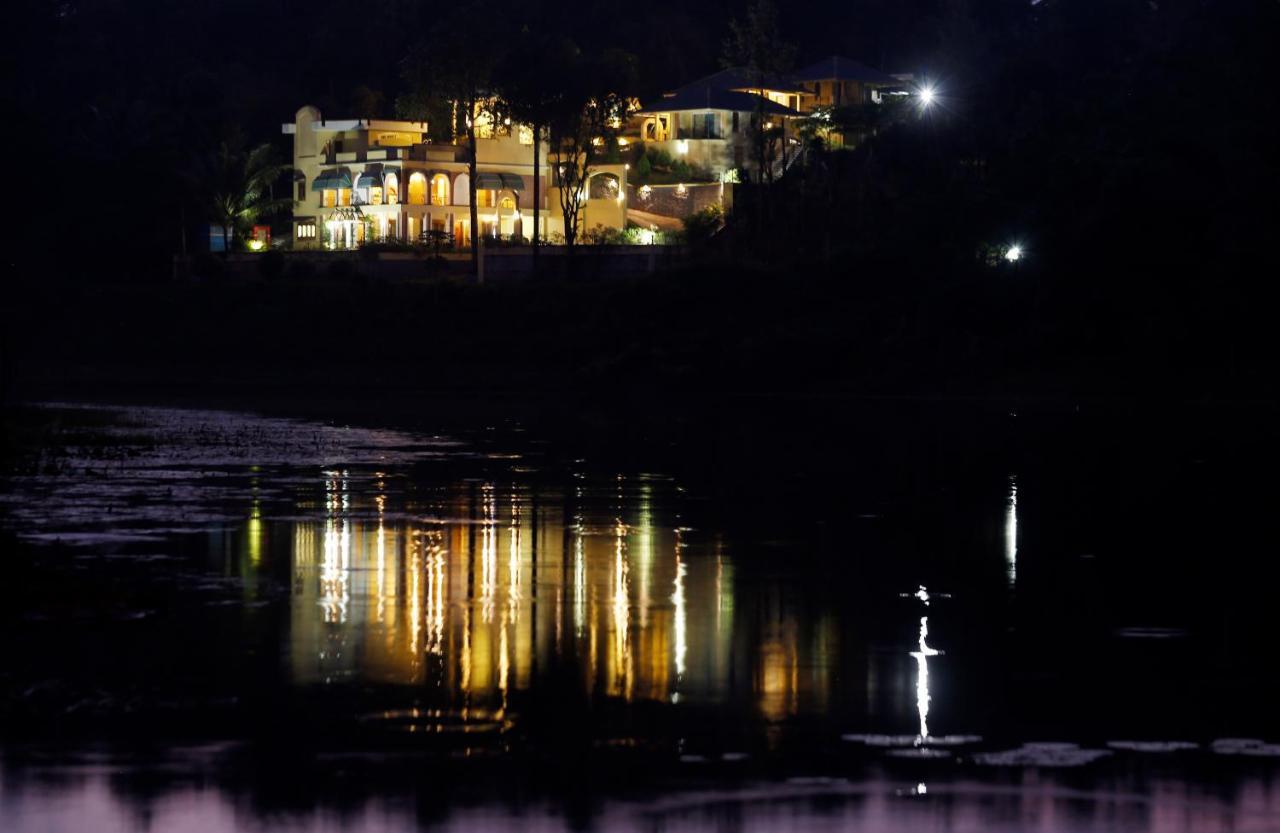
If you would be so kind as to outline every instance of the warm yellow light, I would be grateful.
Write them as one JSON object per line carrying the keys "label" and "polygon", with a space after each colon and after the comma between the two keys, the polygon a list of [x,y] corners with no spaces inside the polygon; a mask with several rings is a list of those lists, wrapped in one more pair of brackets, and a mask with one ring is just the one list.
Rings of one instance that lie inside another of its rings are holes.
{"label": "warm yellow light", "polygon": [[678,140],[676,143],[676,150],[678,154],[687,154],[689,149],[688,140]]}
{"label": "warm yellow light", "polygon": [[250,250],[255,252],[260,251],[264,248],[265,244],[261,240],[257,239],[253,239],[248,242],[248,246]]}
{"label": "warm yellow light", "polygon": [[629,143],[627,139],[620,137],[617,140],[618,145],[621,147],[627,147]]}

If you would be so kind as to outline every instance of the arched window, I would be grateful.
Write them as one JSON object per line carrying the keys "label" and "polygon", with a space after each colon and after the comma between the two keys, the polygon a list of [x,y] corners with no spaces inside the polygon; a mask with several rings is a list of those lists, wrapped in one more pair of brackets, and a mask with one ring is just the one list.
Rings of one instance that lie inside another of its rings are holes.
{"label": "arched window", "polygon": [[408,203],[412,205],[422,205],[426,204],[427,198],[427,181],[425,176],[419,172],[414,172],[409,176],[408,191]]}
{"label": "arched window", "polygon": [[463,173],[457,176],[454,181],[454,204],[459,205],[469,204],[470,200],[470,182],[468,174]]}
{"label": "arched window", "polygon": [[500,201],[500,207],[503,209],[514,209],[516,206],[513,197],[509,196],[503,196]]}
{"label": "arched window", "polygon": [[620,192],[620,182],[618,176],[608,173],[600,173],[591,177],[589,184],[589,199],[616,199]]}
{"label": "arched window", "polygon": [[447,176],[441,173],[437,173],[432,177],[431,184],[431,204],[439,206],[449,205],[449,181]]}
{"label": "arched window", "polygon": [[389,173],[385,175],[384,183],[384,187],[386,202],[390,205],[398,204],[399,200],[398,195],[398,176],[394,173]]}

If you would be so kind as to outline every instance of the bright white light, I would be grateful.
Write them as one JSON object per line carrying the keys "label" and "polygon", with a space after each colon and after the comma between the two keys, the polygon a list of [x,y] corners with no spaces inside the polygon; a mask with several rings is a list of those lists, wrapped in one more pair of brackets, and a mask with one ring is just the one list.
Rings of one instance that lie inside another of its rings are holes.
{"label": "bright white light", "polygon": [[1018,493],[1016,476],[1010,476],[1010,488],[1007,503],[1005,523],[1005,546],[1006,568],[1008,583],[1013,587],[1016,583],[1017,559],[1018,555],[1017,542],[1017,497]]}
{"label": "bright white light", "polygon": [[935,93],[931,85],[925,85],[919,89],[919,97],[922,106],[927,107],[933,102]]}
{"label": "bright white light", "polygon": [[916,740],[916,745],[922,745],[928,742],[929,734],[927,721],[931,699],[929,690],[928,665],[928,657],[936,656],[941,653],[927,644],[928,630],[928,617],[921,617],[919,635],[919,650],[909,654],[917,660],[917,707],[919,719],[919,734]]}
{"label": "bright white light", "polygon": [[1005,259],[1011,262],[1017,262],[1022,258],[1023,252],[1020,246],[1016,244],[1014,244],[1007,249],[1005,253]]}

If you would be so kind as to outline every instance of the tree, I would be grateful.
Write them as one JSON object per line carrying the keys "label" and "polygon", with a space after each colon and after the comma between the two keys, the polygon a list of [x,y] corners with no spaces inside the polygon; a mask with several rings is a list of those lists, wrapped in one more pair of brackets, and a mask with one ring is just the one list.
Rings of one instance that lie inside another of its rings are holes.
{"label": "tree", "polygon": [[567,62],[562,77],[564,94],[560,97],[548,123],[552,156],[564,226],[565,241],[570,258],[579,232],[581,210],[587,199],[587,188],[594,166],[613,143],[627,115],[629,98],[635,80],[634,57],[620,50],[607,49],[595,55],[585,56],[580,53]]}
{"label": "tree", "polygon": [[[537,275],[542,193],[541,184],[540,151],[549,123],[561,105],[562,89],[556,82],[560,74],[551,70],[574,53],[572,45],[562,40],[552,41],[526,25],[496,72],[496,86],[497,96],[506,112],[515,123],[527,125],[533,136],[533,187],[532,272]],[[530,71],[530,67],[538,67],[539,71]]]}
{"label": "tree", "polygon": [[470,238],[473,274],[479,275],[479,223],[476,191],[477,171],[477,120],[483,115],[492,115],[492,85],[495,66],[491,50],[476,47],[472,41],[460,34],[472,31],[476,20],[491,18],[479,7],[465,6],[438,20],[426,38],[418,44],[404,61],[402,75],[409,90],[398,102],[398,111],[411,118],[426,119],[430,113],[450,112],[451,140],[464,135],[468,151]]}
{"label": "tree", "polygon": [[790,68],[794,50],[781,36],[778,26],[777,12],[771,0],[751,0],[744,19],[730,22],[730,35],[724,45],[723,63],[728,67],[743,67],[756,93],[756,104],[751,127],[757,165],[757,183],[763,183],[772,173],[768,157],[768,148],[771,129],[766,121],[765,112],[768,101],[763,94],[770,82]]}
{"label": "tree", "polygon": [[226,245],[224,256],[230,251],[237,234],[243,236],[258,219],[275,213],[291,205],[291,199],[273,197],[273,185],[290,167],[277,159],[274,148],[266,143],[245,150],[237,137],[222,141],[203,166],[195,185],[203,194],[202,200],[209,220],[222,228]]}

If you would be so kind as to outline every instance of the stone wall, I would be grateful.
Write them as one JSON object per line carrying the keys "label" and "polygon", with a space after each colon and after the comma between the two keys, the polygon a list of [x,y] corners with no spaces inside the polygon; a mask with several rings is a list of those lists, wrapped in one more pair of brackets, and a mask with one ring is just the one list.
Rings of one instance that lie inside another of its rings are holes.
{"label": "stone wall", "polygon": [[719,183],[699,183],[683,185],[628,186],[628,196],[627,207],[663,216],[682,219],[711,205],[721,205],[723,196],[724,201],[730,201],[732,186]]}

